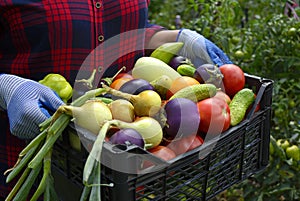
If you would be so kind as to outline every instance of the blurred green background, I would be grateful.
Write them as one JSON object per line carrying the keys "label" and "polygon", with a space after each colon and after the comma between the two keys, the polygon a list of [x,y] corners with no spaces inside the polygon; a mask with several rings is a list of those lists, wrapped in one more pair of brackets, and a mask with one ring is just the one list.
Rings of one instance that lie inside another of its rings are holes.
{"label": "blurred green background", "polygon": [[[169,29],[186,28],[195,30],[209,39],[226,52],[233,62],[238,65],[247,73],[274,80],[271,131],[270,164],[265,171],[241,183],[234,186],[217,196],[214,200],[232,201],[273,200],[287,201],[300,200],[300,162],[299,158],[300,136],[300,81],[300,9],[297,5],[300,1],[272,0],[203,0],[151,0],[149,17],[151,23],[159,24]],[[296,144],[296,149],[288,148]],[[180,21],[176,21],[176,17],[180,16]],[[291,150],[295,151],[291,157]]]}

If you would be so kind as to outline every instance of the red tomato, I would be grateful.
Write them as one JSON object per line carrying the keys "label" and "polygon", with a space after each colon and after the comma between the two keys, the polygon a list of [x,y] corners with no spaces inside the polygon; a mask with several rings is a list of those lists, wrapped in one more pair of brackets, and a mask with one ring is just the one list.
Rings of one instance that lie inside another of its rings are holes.
{"label": "red tomato", "polygon": [[162,159],[167,161],[172,159],[176,157],[176,154],[169,148],[165,146],[160,145],[158,146],[157,146],[148,150],[150,152],[156,156]]}
{"label": "red tomato", "polygon": [[[167,147],[162,145],[160,145],[155,147],[147,150],[149,151],[149,152],[153,154],[157,157],[162,159],[166,161],[170,160],[176,157],[176,155],[174,151]],[[151,167],[149,166],[154,165],[149,161],[144,161],[143,166],[144,168]]]}
{"label": "red tomato", "polygon": [[226,95],[227,94],[231,97],[232,97],[239,91],[244,88],[245,84],[245,78],[243,70],[238,66],[233,64],[226,64],[219,67],[219,68],[224,77],[223,78],[223,84]]}
{"label": "red tomato", "polygon": [[128,78],[133,79],[133,76],[131,74],[127,73],[120,73],[113,79],[116,80],[120,78]]}
{"label": "red tomato", "polygon": [[136,194],[139,195],[141,195],[136,197],[140,198],[141,196],[142,194],[143,196],[145,189],[145,187],[143,186],[138,186],[136,189]]}
{"label": "red tomato", "polygon": [[[249,107],[246,112],[246,115],[251,111],[254,104],[254,101]],[[259,111],[260,109],[260,103],[258,103],[254,111],[255,112]],[[256,95],[255,93],[255,97],[256,99]]]}
{"label": "red tomato", "polygon": [[[257,107],[256,105],[255,112],[256,112],[260,110],[260,103],[258,101]],[[255,95],[255,99],[257,97],[256,93]],[[253,104],[254,104],[254,103],[253,102]],[[252,106],[251,105],[251,107],[252,107]]]}
{"label": "red tomato", "polygon": [[188,135],[190,136],[183,137],[177,140],[173,140],[166,145],[166,146],[172,150],[177,154],[175,155],[179,155],[189,151],[203,144],[203,140],[200,136],[192,134],[193,135]]}
{"label": "red tomato", "polygon": [[189,151],[194,149],[198,147],[204,143],[204,140],[198,135],[196,135],[191,145],[188,150]]}
{"label": "red tomato", "polygon": [[228,104],[223,100],[216,98],[212,97],[214,98],[208,98],[198,102],[197,104],[200,116],[200,118],[199,131],[208,134],[216,135],[221,133],[229,128],[230,124],[230,110]]}
{"label": "red tomato", "polygon": [[221,91],[217,91],[216,96],[215,94],[214,98],[220,98],[221,100],[225,100],[228,105],[231,101],[231,99],[225,92]]}

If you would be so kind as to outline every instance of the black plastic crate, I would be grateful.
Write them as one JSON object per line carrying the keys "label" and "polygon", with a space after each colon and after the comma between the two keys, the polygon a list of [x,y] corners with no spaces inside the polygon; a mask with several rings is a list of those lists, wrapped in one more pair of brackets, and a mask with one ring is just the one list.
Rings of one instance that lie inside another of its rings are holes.
{"label": "black plastic crate", "polygon": [[[218,139],[213,139],[207,142],[193,150],[183,154],[168,162],[164,162],[140,148],[135,146],[114,146],[105,142],[102,156],[104,163],[102,170],[102,183],[113,183],[115,187],[102,187],[102,199],[109,201],[136,201],[157,200],[176,201],[181,200],[185,201],[190,200],[208,200],[235,184],[240,182],[262,170],[268,165],[269,157],[270,124],[272,97],[273,81],[268,79],[261,78],[256,76],[246,74],[246,87],[251,88],[257,93],[257,100],[260,105],[260,110],[254,113],[250,112],[245,120],[236,126],[231,128],[220,135]],[[82,172],[88,153],[83,147],[81,151],[73,149],[68,140],[68,134],[64,134],[63,138],[56,143],[53,153],[53,172],[55,179],[56,188],[62,200],[79,200],[83,186],[82,181]],[[149,160],[160,165],[152,167],[149,172],[141,172],[138,168],[142,160]],[[125,171],[112,169],[113,165],[121,163]],[[80,131],[70,127],[67,131],[75,133]],[[125,172],[129,169],[133,171],[130,174]],[[87,131],[83,129],[81,134]]]}

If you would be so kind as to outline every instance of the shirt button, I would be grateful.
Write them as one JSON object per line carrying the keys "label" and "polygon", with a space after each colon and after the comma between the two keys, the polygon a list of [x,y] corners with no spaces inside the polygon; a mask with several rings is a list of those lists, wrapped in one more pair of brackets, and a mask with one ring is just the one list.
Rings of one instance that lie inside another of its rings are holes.
{"label": "shirt button", "polygon": [[99,35],[98,37],[98,41],[101,42],[104,40],[104,36],[103,35]]}
{"label": "shirt button", "polygon": [[95,7],[99,9],[101,6],[101,2],[96,2],[95,6],[97,6]]}
{"label": "shirt button", "polygon": [[99,74],[100,73],[103,71],[103,67],[102,66],[98,66],[98,70],[97,68]]}

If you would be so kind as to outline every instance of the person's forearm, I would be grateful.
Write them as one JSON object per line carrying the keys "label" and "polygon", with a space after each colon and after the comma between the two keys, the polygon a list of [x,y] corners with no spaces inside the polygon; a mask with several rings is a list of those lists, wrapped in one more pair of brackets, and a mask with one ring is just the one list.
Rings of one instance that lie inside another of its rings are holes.
{"label": "person's forearm", "polygon": [[171,42],[175,42],[176,41],[179,30],[162,30],[164,31],[160,31],[154,34],[150,40],[148,46],[145,48],[150,49],[155,49],[161,45],[165,43]]}

